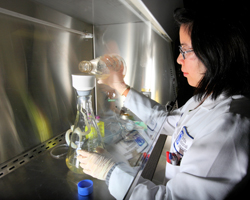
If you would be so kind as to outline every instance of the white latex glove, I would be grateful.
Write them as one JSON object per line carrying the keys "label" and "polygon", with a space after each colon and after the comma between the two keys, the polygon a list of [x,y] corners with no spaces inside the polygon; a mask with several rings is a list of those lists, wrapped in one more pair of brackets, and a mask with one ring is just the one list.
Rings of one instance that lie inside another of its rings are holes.
{"label": "white latex glove", "polygon": [[[99,148],[99,153],[91,153],[83,150],[79,150],[77,151],[78,155],[77,159],[80,161],[80,165],[83,169],[83,172],[95,178],[102,180],[106,180],[106,177],[109,171],[115,164],[115,163],[105,150]],[[103,154],[98,154],[101,153]]]}
{"label": "white latex glove", "polygon": [[[103,84],[107,85],[116,90],[121,96],[128,87],[125,83],[124,80],[123,70],[124,68],[124,63],[120,62],[116,57],[112,57],[108,55],[104,55],[102,58],[102,61],[106,63],[107,67],[109,68],[110,74],[107,78],[103,79],[99,79],[98,82],[99,84]],[[118,68],[120,70],[115,70]],[[120,66],[117,66],[118,65]]]}

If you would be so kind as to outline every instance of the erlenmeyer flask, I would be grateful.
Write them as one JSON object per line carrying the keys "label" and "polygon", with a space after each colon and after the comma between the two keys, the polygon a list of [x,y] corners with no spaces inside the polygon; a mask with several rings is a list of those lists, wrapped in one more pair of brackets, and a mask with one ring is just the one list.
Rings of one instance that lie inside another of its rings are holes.
{"label": "erlenmeyer flask", "polygon": [[66,136],[66,140],[69,145],[68,152],[66,158],[66,163],[69,169],[76,173],[83,173],[83,169],[80,166],[80,164],[77,158],[78,154],[77,155],[77,150],[85,150],[91,152],[96,152],[96,148],[99,147],[104,148],[101,135],[98,127],[96,122],[92,107],[91,95],[91,91],[95,85],[95,76],[91,75],[74,74],[72,77],[73,82],[73,86],[77,91],[78,96],[77,99],[77,113],[74,125],[72,128],[72,134],[71,131],[67,131]]}

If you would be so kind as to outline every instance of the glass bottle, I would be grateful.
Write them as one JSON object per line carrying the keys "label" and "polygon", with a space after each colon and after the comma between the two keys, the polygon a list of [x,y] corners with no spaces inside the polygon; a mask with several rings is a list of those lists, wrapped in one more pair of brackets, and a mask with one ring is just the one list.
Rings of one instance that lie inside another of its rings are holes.
{"label": "glass bottle", "polygon": [[[84,80],[89,79],[90,75],[85,75],[79,74],[77,75],[73,75],[73,85],[77,90],[78,95],[77,100],[77,113],[72,133],[67,131],[66,136],[66,140],[68,144],[69,142],[69,147],[68,152],[66,158],[66,163],[69,169],[76,173],[80,173],[83,174],[83,170],[80,166],[80,164],[77,158],[78,155],[77,150],[85,150],[89,152],[96,152],[96,148],[99,147],[104,148],[100,131],[97,125],[93,111],[92,107],[91,94],[91,90],[88,82],[86,84]],[[94,85],[95,79],[94,75],[86,82],[92,81]],[[87,88],[89,90],[83,90]]]}
{"label": "glass bottle", "polygon": [[116,54],[106,54],[108,55],[101,56],[97,58],[90,61],[81,61],[78,66],[79,70],[82,72],[90,74],[94,74],[98,79],[105,79],[109,76],[110,72],[110,70],[117,72],[121,70],[123,77],[125,76],[126,72],[126,64],[123,58],[120,56]]}

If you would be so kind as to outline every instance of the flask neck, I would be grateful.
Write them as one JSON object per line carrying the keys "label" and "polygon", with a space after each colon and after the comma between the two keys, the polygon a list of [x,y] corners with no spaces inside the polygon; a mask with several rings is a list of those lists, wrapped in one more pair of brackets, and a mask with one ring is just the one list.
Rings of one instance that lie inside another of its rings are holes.
{"label": "flask neck", "polygon": [[78,97],[83,96],[87,96],[91,94],[91,90],[87,90],[83,91],[77,90]]}
{"label": "flask neck", "polygon": [[88,94],[90,95],[82,96],[78,96],[77,99],[77,110],[81,112],[83,111],[87,113],[84,113],[88,115],[86,116],[92,115],[90,116],[94,115],[92,107],[92,99],[91,101],[92,95]]}
{"label": "flask neck", "polygon": [[81,72],[87,73],[91,73],[93,70],[94,66],[92,61],[82,61],[80,62],[78,67]]}
{"label": "flask neck", "polygon": [[90,95],[80,96],[78,96],[77,99],[78,108],[83,107],[85,110],[87,105],[87,104],[91,104],[92,103],[91,99],[92,95],[88,94]]}

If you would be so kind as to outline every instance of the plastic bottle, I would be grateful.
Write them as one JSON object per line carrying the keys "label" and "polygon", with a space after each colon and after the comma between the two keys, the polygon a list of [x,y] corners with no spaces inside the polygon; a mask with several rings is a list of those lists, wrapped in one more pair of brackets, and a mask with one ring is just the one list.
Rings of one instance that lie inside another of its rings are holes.
{"label": "plastic bottle", "polygon": [[122,138],[122,128],[120,124],[114,116],[108,116],[110,117],[106,117],[103,119],[105,126],[105,132],[104,143],[109,145],[112,144],[113,144],[121,140]]}
{"label": "plastic bottle", "polygon": [[122,57],[116,54],[108,54],[110,55],[105,55],[97,58],[90,61],[81,61],[78,66],[78,67],[80,71],[85,73],[92,74],[96,75],[96,78],[99,79],[106,79],[109,75],[111,70],[118,72],[118,71],[122,70],[122,73],[124,77],[126,73],[126,64]]}

